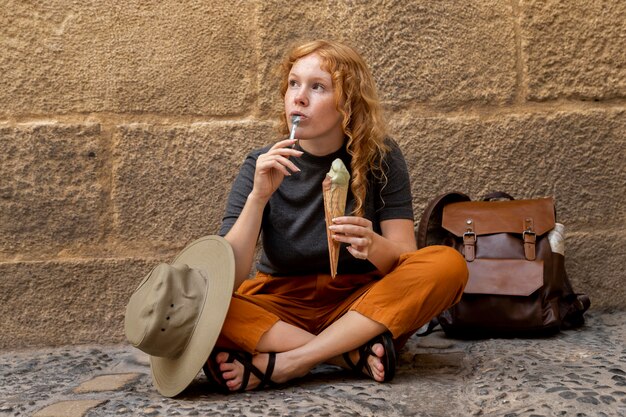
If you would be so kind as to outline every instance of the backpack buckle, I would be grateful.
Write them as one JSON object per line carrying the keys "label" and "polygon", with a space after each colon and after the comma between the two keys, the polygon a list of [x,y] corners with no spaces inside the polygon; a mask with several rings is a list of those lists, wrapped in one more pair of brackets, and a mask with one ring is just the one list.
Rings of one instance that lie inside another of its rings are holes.
{"label": "backpack buckle", "polygon": [[536,242],[536,233],[531,230],[525,230],[522,234],[524,245],[524,251],[526,259],[533,262],[536,258],[535,244]]}
{"label": "backpack buckle", "polygon": [[474,228],[472,219],[467,219],[466,222],[467,227],[467,231],[463,234],[464,252],[465,258],[467,262],[472,262],[475,258],[475,253],[476,235],[474,232]]}

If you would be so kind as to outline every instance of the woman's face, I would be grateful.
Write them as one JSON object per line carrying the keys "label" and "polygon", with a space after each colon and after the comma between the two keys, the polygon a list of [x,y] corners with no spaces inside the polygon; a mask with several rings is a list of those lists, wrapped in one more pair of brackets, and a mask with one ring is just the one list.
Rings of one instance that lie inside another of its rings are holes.
{"label": "woman's face", "polygon": [[296,138],[304,140],[316,140],[320,145],[324,144],[330,146],[343,144],[342,116],[336,107],[333,84],[330,73],[321,68],[322,61],[318,55],[313,53],[296,61],[292,67],[288,76],[288,85],[284,99],[286,118],[291,129],[291,116],[298,115],[302,117],[296,132]]}

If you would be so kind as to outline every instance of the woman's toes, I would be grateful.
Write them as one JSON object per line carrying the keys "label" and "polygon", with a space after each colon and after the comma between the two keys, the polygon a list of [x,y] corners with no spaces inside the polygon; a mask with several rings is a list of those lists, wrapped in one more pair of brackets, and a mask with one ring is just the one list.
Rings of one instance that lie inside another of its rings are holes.
{"label": "woman's toes", "polygon": [[231,390],[237,390],[241,384],[241,377],[242,369],[240,370],[243,367],[237,362],[226,362],[230,355],[226,352],[221,352],[216,355],[215,360],[217,364],[222,377],[225,381],[227,387]]}
{"label": "woman's toes", "polygon": [[233,391],[238,390],[241,385],[241,382],[239,378],[237,378],[233,379],[227,380],[226,384],[229,389]]}
{"label": "woman's toes", "polygon": [[377,356],[370,355],[368,359],[368,363],[371,371],[375,380],[380,382],[384,380],[385,371],[384,366],[381,359],[385,353],[383,345],[379,343],[372,345],[372,352]]}
{"label": "woman's toes", "polygon": [[222,370],[222,375],[225,380],[232,380],[237,377],[238,373],[234,370],[228,370],[226,371]]}
{"label": "woman's toes", "polygon": [[228,359],[229,355],[227,352],[219,352],[215,357],[215,361],[219,364],[225,363]]}
{"label": "woman's toes", "polygon": [[[242,380],[242,372],[235,366],[231,367],[233,368],[221,373],[229,389],[233,390],[237,390],[241,386]],[[227,364],[230,365],[232,364]]]}
{"label": "woman's toes", "polygon": [[384,348],[382,344],[381,343],[377,343],[372,346],[372,350],[374,353],[378,358],[382,358],[385,352],[384,353]]}
{"label": "woman's toes", "polygon": [[374,359],[373,356],[368,362],[372,376],[376,381],[380,381],[384,380],[384,368],[378,359]]}

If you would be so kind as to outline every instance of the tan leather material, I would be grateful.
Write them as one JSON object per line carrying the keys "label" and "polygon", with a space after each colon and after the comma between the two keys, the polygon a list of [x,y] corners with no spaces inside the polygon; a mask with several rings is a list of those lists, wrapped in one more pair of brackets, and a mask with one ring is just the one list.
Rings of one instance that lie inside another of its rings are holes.
{"label": "tan leather material", "polygon": [[536,258],[536,249],[535,251],[536,235],[531,232],[525,231],[523,234],[524,248],[525,258],[530,261],[534,261]]}
{"label": "tan leather material", "polygon": [[467,262],[471,262],[475,259],[475,255],[476,235],[473,230],[473,221],[470,219],[466,219],[466,231],[463,235],[464,249],[464,255]]}
{"label": "tan leather material", "polygon": [[543,261],[530,261],[519,259],[476,259],[472,262],[468,263],[469,275],[469,279],[464,292],[466,294],[485,294],[519,296],[528,296],[542,287],[544,283],[543,276],[544,270],[543,265]]}
{"label": "tan leather material", "polygon": [[474,261],[475,257],[475,246],[476,238],[474,234],[465,234],[464,237],[464,255],[467,262],[471,262]]}
{"label": "tan leather material", "polygon": [[548,197],[532,200],[493,201],[458,202],[446,205],[443,210],[442,227],[458,237],[462,237],[467,230],[466,220],[471,217],[474,227],[474,231],[478,236],[496,233],[522,233],[527,227],[527,219],[532,219],[534,231],[537,236],[541,236],[553,229],[555,224],[554,198]]}
{"label": "tan leather material", "polygon": [[523,230],[531,232],[534,232],[534,225],[533,218],[531,217],[527,217],[524,221],[524,225]]}

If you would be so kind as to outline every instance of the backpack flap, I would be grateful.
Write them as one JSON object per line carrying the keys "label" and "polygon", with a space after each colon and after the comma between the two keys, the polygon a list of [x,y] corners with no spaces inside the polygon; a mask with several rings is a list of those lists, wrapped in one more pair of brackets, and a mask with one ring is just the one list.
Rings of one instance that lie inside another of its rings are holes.
{"label": "backpack flap", "polygon": [[555,215],[554,200],[550,197],[532,200],[494,201],[459,202],[446,205],[443,210],[442,227],[457,237],[463,240],[465,258],[469,263],[475,260],[475,248],[479,236],[501,233],[507,233],[519,235],[523,241],[526,259],[531,261],[535,260],[535,243],[538,236],[543,236],[555,227]]}
{"label": "backpack flap", "polygon": [[555,217],[554,200],[550,197],[533,200],[491,201],[459,202],[446,205],[443,210],[442,226],[458,237],[462,237],[467,230],[469,219],[473,222],[473,230],[476,235],[481,235],[497,233],[517,233],[521,234],[527,229],[526,219],[530,218],[533,224],[534,232],[537,236],[543,235],[553,229],[555,224]]}

